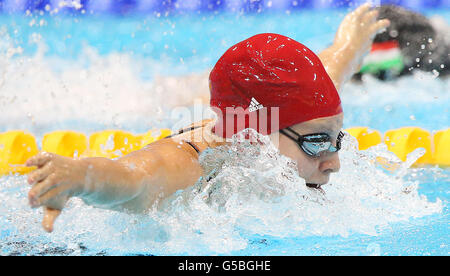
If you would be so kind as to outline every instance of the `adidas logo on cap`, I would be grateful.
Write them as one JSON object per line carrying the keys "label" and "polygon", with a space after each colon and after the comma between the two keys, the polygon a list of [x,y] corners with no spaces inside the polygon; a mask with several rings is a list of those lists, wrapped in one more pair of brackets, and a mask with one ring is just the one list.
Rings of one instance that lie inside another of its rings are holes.
{"label": "adidas logo on cap", "polygon": [[252,97],[251,102],[249,106],[249,112],[253,112],[258,110],[264,108],[264,106],[258,102],[255,98]]}

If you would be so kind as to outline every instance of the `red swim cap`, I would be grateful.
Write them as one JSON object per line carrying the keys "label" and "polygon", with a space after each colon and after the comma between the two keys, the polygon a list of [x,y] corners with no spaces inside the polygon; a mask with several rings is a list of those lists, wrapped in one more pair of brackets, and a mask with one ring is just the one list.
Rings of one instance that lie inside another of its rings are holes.
{"label": "red swim cap", "polygon": [[[257,131],[265,135],[299,123],[318,118],[336,115],[342,112],[341,102],[337,90],[318,57],[309,49],[300,43],[285,36],[269,33],[256,35],[229,48],[216,64],[210,74],[210,87],[211,99],[210,104],[219,116],[213,132],[223,137],[229,137],[242,130],[249,127],[249,115],[254,112],[259,114],[265,109],[268,126]],[[275,116],[272,107],[278,107],[279,115],[278,126],[271,123]],[[244,114],[245,118],[244,122],[237,122],[237,117]],[[234,122],[234,129],[227,129],[226,125]]]}

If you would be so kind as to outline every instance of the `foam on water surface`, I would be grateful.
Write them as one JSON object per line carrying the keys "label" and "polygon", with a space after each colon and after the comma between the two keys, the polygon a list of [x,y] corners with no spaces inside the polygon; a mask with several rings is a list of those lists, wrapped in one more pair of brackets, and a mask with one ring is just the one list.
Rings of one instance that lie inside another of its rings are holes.
{"label": "foam on water surface", "polygon": [[[32,57],[25,56],[11,57],[12,53],[20,52],[20,48],[13,48],[0,59],[2,66],[0,70],[0,104],[4,113],[9,115],[0,117],[0,130],[25,129],[41,137],[45,132],[61,129],[70,129],[86,132],[91,132],[109,128],[118,128],[138,132],[144,132],[150,129],[169,127],[175,123],[176,119],[171,112],[175,106],[191,106],[197,98],[208,104],[209,93],[208,86],[208,71],[178,76],[166,76],[156,75],[151,79],[139,78],[139,70],[161,66],[161,63],[150,59],[137,61],[128,55],[118,53],[105,56],[98,55],[94,49],[87,47],[83,56],[91,64],[86,68],[83,60],[73,63],[57,58],[45,58],[39,53]],[[443,129],[449,126],[450,79],[440,79],[428,73],[418,73],[412,76],[385,83],[369,77],[361,84],[349,84],[344,87],[341,95],[345,113],[344,126],[366,126],[383,131],[410,125],[424,128],[430,131]],[[54,63],[63,69],[56,70]]]}
{"label": "foam on water surface", "polygon": [[[383,155],[394,162],[396,158],[383,147],[375,148],[362,152],[356,150],[356,141],[350,137],[346,137],[341,155],[342,171],[333,176],[329,184],[323,187],[324,193],[306,187],[304,180],[299,177],[292,161],[279,154],[274,146],[264,137],[258,137],[264,144],[259,147],[236,141],[230,146],[207,150],[200,159],[206,170],[216,169],[214,178],[208,182],[201,181],[191,188],[179,192],[164,202],[163,207],[155,209],[144,215],[130,215],[88,207],[78,200],[72,200],[59,219],[54,234],[44,234],[40,225],[41,211],[28,208],[26,197],[27,187],[25,178],[21,176],[2,177],[0,190],[2,231],[1,254],[37,254],[49,249],[49,254],[61,254],[58,249],[65,254],[101,253],[112,254],[228,254],[245,250],[261,237],[267,240],[276,239],[309,239],[315,237],[338,237],[349,238],[355,235],[378,236],[389,230],[394,224],[442,212],[445,203],[438,199],[431,201],[418,193],[419,181],[415,179],[418,171],[401,168],[394,173],[383,170],[376,162],[376,156]],[[437,182],[448,181],[448,172],[436,169],[420,169],[433,173]],[[421,156],[419,152],[409,157],[414,160]],[[255,251],[254,254],[264,254],[264,251]],[[296,254],[294,246],[289,253]]]}
{"label": "foam on water surface", "polygon": [[[20,56],[13,59],[8,53],[0,61],[2,65],[0,72],[0,85],[1,89],[0,102],[3,114],[9,114],[0,118],[0,130],[17,129],[24,129],[41,136],[45,130],[70,129],[88,132],[110,128],[130,129],[143,132],[153,128],[160,128],[168,126],[160,121],[168,119],[164,112],[168,114],[170,109],[180,104],[187,105],[192,104],[195,98],[207,95],[207,74],[195,73],[185,77],[167,77],[155,76],[151,81],[139,78],[136,68],[161,66],[161,64],[151,60],[141,62],[133,61],[128,54],[112,54],[105,57],[99,56],[93,48],[86,48],[84,56],[89,62],[89,67],[83,66],[83,60],[74,63],[59,59],[45,59],[40,51],[34,57]],[[56,71],[54,63],[61,68]]]}
{"label": "foam on water surface", "polygon": [[[360,152],[356,150],[355,141],[347,135],[341,155],[341,171],[333,175],[329,185],[324,186],[324,194],[306,187],[291,161],[280,155],[264,137],[259,138],[265,143],[259,148],[236,141],[231,147],[208,150],[200,159],[208,171],[217,168],[213,179],[176,194],[159,209],[144,215],[131,215],[89,207],[77,199],[72,199],[58,220],[53,234],[45,234],[40,225],[43,211],[29,209],[26,195],[29,188],[25,176],[9,176],[0,178],[0,255],[17,254],[67,254],[71,255],[94,254],[270,254],[448,254],[448,198],[449,170],[435,168],[408,168],[420,155],[420,150],[411,154],[406,162],[402,163],[382,145]],[[58,56],[46,55],[48,48],[47,41],[37,34],[30,33],[30,40],[38,49],[34,55],[27,54],[27,45],[15,41],[9,29],[1,29],[0,49],[0,130],[23,129],[30,131],[40,139],[44,133],[59,129],[71,129],[86,133],[109,128],[118,128],[135,132],[144,132],[149,129],[173,126],[177,120],[170,111],[177,105],[191,106],[194,98],[201,98],[207,103],[209,62],[203,62],[205,56],[173,62],[149,56],[138,58],[127,51],[103,53],[96,47],[85,45],[75,60]],[[390,82],[382,82],[369,77],[360,84],[347,84],[341,93],[345,114],[344,127],[363,125],[382,131],[407,125],[420,126],[430,131],[449,127],[450,79],[440,79],[430,74],[419,74]],[[399,165],[396,171],[388,171],[376,162],[377,156]],[[328,30],[321,38],[311,38],[310,42],[329,40]],[[217,54],[207,53],[207,58],[212,61]],[[142,71],[151,77],[142,77]]]}

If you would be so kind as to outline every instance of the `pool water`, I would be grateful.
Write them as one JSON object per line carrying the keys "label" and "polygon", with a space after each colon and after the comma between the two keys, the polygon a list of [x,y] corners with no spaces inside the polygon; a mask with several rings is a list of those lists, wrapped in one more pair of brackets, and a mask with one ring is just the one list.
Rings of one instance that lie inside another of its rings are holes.
{"label": "pool water", "polygon": [[[259,150],[247,145],[249,154],[235,159],[236,152],[244,145],[235,144],[231,150],[217,150],[205,153],[202,159],[204,163],[220,155],[227,164],[210,186],[178,192],[164,211],[152,210],[146,215],[131,215],[93,208],[76,199],[72,200],[57,222],[54,234],[46,234],[40,227],[41,211],[28,208],[26,196],[28,189],[25,176],[6,176],[0,178],[0,255],[28,254],[63,255],[173,255],[214,254],[249,255],[449,255],[449,196],[450,170],[435,167],[409,168],[406,162],[397,172],[388,172],[377,166],[374,158],[381,155],[395,162],[400,162],[382,146],[362,152],[355,151],[355,140],[347,137],[341,154],[342,168],[325,188],[326,195],[319,194],[304,187],[303,180],[297,177],[288,160],[278,155],[269,143]],[[176,122],[171,109],[179,105],[193,106],[193,98],[208,95],[208,71],[224,51],[236,42],[259,32],[276,32],[292,37],[318,52],[331,43],[336,29],[347,10],[327,10],[265,15],[208,14],[199,16],[159,17],[131,17],[64,15],[0,16],[0,131],[15,129],[29,130],[40,140],[45,133],[55,130],[70,129],[88,134],[109,128],[118,128],[141,134],[151,128],[172,127]],[[342,97],[345,114],[344,127],[367,126],[382,131],[405,126],[417,126],[432,131],[449,128],[450,80],[437,78],[431,74],[417,74],[384,84],[373,78],[367,78],[360,84],[350,83],[343,88]],[[426,14],[450,18],[450,11],[427,10]],[[415,151],[409,158],[410,163],[421,155]],[[203,198],[204,192],[211,194],[208,203]],[[291,175],[288,180],[279,175]]]}

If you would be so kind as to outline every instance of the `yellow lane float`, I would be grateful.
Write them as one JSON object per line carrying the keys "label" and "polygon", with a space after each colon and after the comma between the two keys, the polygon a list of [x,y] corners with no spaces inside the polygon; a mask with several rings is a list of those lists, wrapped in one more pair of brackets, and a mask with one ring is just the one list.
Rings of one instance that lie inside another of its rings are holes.
{"label": "yellow lane float", "polygon": [[147,133],[136,136],[140,139],[141,143],[141,148],[146,146],[147,145],[156,141],[164,138],[172,134],[170,129],[162,129],[158,131],[148,131]]}
{"label": "yellow lane float", "polygon": [[128,132],[120,130],[105,130],[107,131],[102,131],[92,134],[89,139],[89,149],[87,152],[86,156],[95,157],[100,157],[115,158],[123,156],[133,151],[140,149],[141,144],[141,140],[139,138]]}
{"label": "yellow lane float", "polygon": [[87,137],[82,133],[71,131],[55,131],[44,135],[42,143],[42,150],[64,156],[74,158],[80,157],[87,149]]}
{"label": "yellow lane float", "polygon": [[[346,130],[349,134],[356,138],[358,142],[358,150],[365,150],[373,146],[379,145],[382,141],[382,136],[378,131],[369,129],[368,127],[354,127]],[[390,171],[394,171],[398,168],[398,164],[391,163],[383,157],[377,157],[376,161],[385,169]]]}
{"label": "yellow lane float", "polygon": [[[120,130],[108,130],[95,133],[89,137],[89,144],[84,134],[72,131],[56,131],[44,135],[42,142],[42,150],[73,158],[82,157],[99,157],[116,158],[140,149],[147,145],[170,135],[172,130],[166,129],[157,130],[134,136],[132,133]],[[442,130],[435,133],[433,137],[428,131],[415,127],[407,127],[388,131],[384,134],[384,141],[390,151],[396,154],[402,161],[406,161],[407,155],[418,148],[424,148],[426,152],[416,163],[416,165],[430,164],[431,165],[450,166],[450,129]],[[9,131],[0,134],[0,175],[12,173],[27,173],[33,169],[23,166],[27,160],[39,152],[36,140],[32,135],[22,131]],[[383,142],[382,136],[378,131],[365,127],[355,127],[346,130],[358,140],[358,146],[361,151]]]}
{"label": "yellow lane float", "polygon": [[380,144],[382,141],[382,137],[380,133],[378,131],[369,129],[368,127],[356,127],[345,130],[351,135],[357,139],[358,143],[358,149],[361,150],[365,150],[369,148],[370,147]]}
{"label": "yellow lane float", "polygon": [[27,173],[33,169],[24,166],[25,162],[30,158],[35,155],[39,152],[38,146],[34,137],[30,134],[26,133],[22,131],[9,131],[4,133],[0,133],[0,175],[10,174],[20,173],[18,174],[23,174]]}
{"label": "yellow lane float", "polygon": [[444,166],[450,166],[450,129],[446,129],[446,130],[439,131],[434,134],[434,148],[433,163],[436,164]]}
{"label": "yellow lane float", "polygon": [[396,154],[402,161],[406,161],[407,155],[413,151],[418,148],[424,148],[426,151],[424,155],[416,161],[415,165],[422,164],[432,164],[431,135],[428,131],[415,127],[407,127],[398,129],[387,131],[385,135],[384,141],[388,148],[388,150]]}

